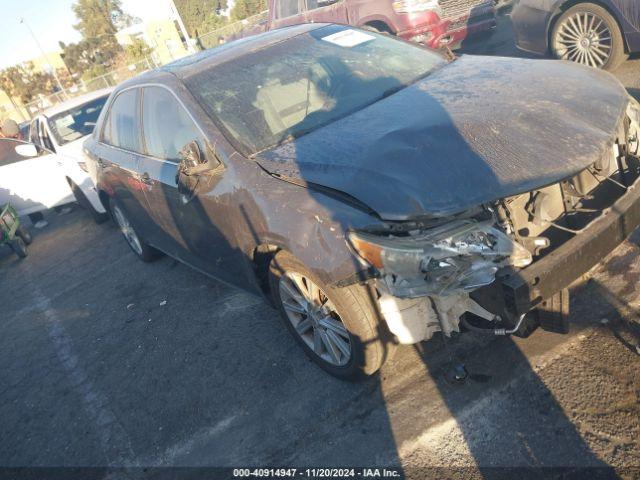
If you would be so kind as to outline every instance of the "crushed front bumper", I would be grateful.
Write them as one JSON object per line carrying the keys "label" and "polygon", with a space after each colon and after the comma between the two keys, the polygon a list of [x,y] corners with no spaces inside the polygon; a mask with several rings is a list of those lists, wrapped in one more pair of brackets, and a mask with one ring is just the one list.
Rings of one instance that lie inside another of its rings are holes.
{"label": "crushed front bumper", "polygon": [[396,32],[397,36],[406,40],[421,43],[430,48],[437,49],[447,46],[454,49],[469,36],[492,30],[496,27],[496,13],[494,5],[490,3],[452,18],[440,18],[431,12],[424,22],[414,25],[407,29]]}
{"label": "crushed front bumper", "polygon": [[[517,316],[528,312],[559,291],[567,287],[586,273],[625,240],[640,224],[640,177],[628,188],[626,193],[601,215],[574,237],[540,260],[535,262],[526,268],[502,278],[496,284],[501,287],[506,309]],[[482,303],[480,290],[471,295]]]}

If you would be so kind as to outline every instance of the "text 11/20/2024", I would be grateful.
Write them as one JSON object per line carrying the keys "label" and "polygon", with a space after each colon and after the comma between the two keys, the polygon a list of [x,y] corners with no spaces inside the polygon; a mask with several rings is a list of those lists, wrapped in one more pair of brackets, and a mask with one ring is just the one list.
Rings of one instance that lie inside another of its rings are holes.
{"label": "text 11/20/2024", "polygon": [[402,474],[400,469],[390,468],[238,468],[233,470],[233,476],[236,478],[247,478],[251,477],[270,478],[279,478],[283,477],[296,478],[306,478],[310,479],[321,478],[335,478],[339,479],[362,478],[402,478]]}

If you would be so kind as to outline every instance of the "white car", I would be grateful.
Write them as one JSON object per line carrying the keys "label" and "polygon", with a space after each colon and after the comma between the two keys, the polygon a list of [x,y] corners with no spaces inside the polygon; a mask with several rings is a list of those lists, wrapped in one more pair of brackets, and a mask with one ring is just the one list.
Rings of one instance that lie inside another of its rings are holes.
{"label": "white car", "polygon": [[74,98],[49,109],[32,120],[29,132],[29,142],[35,145],[38,149],[19,147],[17,140],[12,147],[0,148],[0,205],[9,202],[23,216],[75,201],[88,210],[97,222],[104,221],[107,217],[106,211],[99,198],[93,181],[89,176],[82,147],[83,142],[87,135],[91,134],[100,113],[112,89],[105,89]]}

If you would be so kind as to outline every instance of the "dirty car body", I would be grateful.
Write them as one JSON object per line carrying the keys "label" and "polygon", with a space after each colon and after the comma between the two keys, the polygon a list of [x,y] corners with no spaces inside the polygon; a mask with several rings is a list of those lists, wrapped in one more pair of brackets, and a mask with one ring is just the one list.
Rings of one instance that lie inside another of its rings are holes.
{"label": "dirty car body", "polygon": [[[511,14],[514,30],[516,46],[522,50],[541,55],[550,53],[559,58],[570,59],[581,63],[611,70],[618,64],[607,59],[617,53],[621,55],[640,52],[640,4],[635,0],[517,0]],[[591,53],[580,58],[575,54],[580,52]],[[563,38],[560,44],[558,35]]]}
{"label": "dirty car body", "polygon": [[[125,225],[117,219],[126,236],[134,230],[140,245],[162,251],[210,275],[255,292],[270,295],[293,326],[307,352],[328,372],[343,377],[375,372],[384,360],[369,353],[390,329],[392,342],[413,343],[428,339],[436,332],[460,331],[461,319],[504,333],[518,333],[536,326],[536,316],[527,314],[544,305],[620,243],[640,222],[638,139],[640,109],[613,77],[603,72],[563,62],[466,57],[450,62],[431,51],[385,36],[337,25],[300,25],[227,44],[127,82],[115,90],[92,138],[84,145],[97,165],[101,199],[129,217]],[[115,101],[126,93],[133,108],[124,124],[136,133],[126,148],[110,144],[103,136],[119,124],[111,119]],[[175,105],[161,104],[159,116],[179,107],[185,122],[166,125],[163,132],[146,131],[154,110],[145,102],[158,94],[161,89]],[[161,158],[148,147],[169,139],[176,158]],[[373,311],[381,326],[358,330],[358,323]],[[300,300],[304,285],[319,292],[318,303]],[[285,276],[303,287],[288,297]],[[366,342],[364,330],[379,332]],[[356,303],[364,314],[353,315]],[[347,303],[344,292],[357,301]]]}

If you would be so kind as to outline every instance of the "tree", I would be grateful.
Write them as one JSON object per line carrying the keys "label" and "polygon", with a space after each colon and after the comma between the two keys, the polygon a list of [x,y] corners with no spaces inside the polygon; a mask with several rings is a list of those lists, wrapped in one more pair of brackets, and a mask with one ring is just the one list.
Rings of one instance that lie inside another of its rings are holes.
{"label": "tree", "polygon": [[231,11],[231,21],[237,21],[242,20],[267,10],[268,6],[266,0],[236,0],[235,4]]}
{"label": "tree", "polygon": [[152,51],[148,46],[144,40],[140,38],[134,38],[132,44],[125,46],[125,53],[127,61],[131,63],[137,63],[144,60],[147,57],[151,55]]}
{"label": "tree", "polygon": [[29,103],[38,97],[38,95],[49,94],[54,93],[54,79],[52,75],[41,71],[36,71],[32,62],[25,63],[6,68],[0,72],[0,89],[4,90],[9,96],[20,99],[22,103]]}
{"label": "tree", "polygon": [[93,57],[100,56],[102,61],[110,65],[118,54],[123,51],[115,37],[118,30],[132,24],[133,18],[122,11],[120,0],[79,0],[71,6],[79,22],[73,27],[80,32],[83,38],[87,43],[81,46],[89,49],[88,56]]}
{"label": "tree", "polygon": [[195,38],[202,34],[206,33],[222,26],[226,23],[226,18],[219,14],[227,8],[227,0],[174,0],[177,9],[184,23],[190,37]]}

